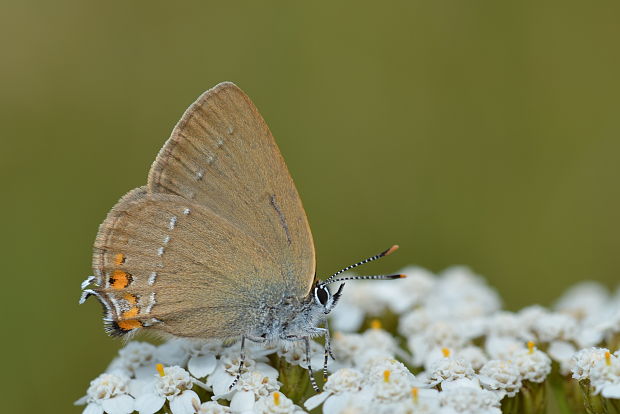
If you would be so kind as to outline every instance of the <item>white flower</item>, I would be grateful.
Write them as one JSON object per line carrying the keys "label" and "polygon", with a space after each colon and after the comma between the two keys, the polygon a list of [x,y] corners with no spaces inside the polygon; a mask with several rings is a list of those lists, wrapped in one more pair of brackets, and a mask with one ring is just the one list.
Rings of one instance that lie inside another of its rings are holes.
{"label": "white flower", "polygon": [[203,378],[212,373],[215,369],[217,365],[217,361],[215,355],[212,351],[212,347],[210,344],[206,344],[198,351],[193,353],[188,362],[188,370],[195,378]]}
{"label": "white flower", "polygon": [[582,321],[579,331],[573,339],[579,348],[587,348],[595,346],[602,342],[605,338],[605,334],[609,332],[609,328],[611,320],[604,317],[599,322],[587,320]]}
{"label": "white flower", "polygon": [[447,269],[441,274],[433,289],[426,297],[425,304],[430,309],[440,318],[452,318],[467,319],[487,315],[500,309],[500,300],[496,291],[488,287],[482,278],[471,272],[467,267],[455,266]]}
{"label": "white flower", "polygon": [[335,332],[331,340],[332,351],[336,358],[336,363],[342,365],[351,366],[357,355],[365,351],[363,339],[361,334],[349,333]]}
{"label": "white flower", "polygon": [[570,343],[563,341],[554,341],[549,344],[549,346],[546,353],[554,360],[560,364],[560,373],[563,375],[567,375],[570,373],[572,366],[571,357],[576,351],[575,346]]}
{"label": "white flower", "polygon": [[573,286],[563,294],[554,306],[555,310],[573,317],[579,320],[585,319],[589,316],[597,313],[604,309],[608,304],[609,299],[609,292],[605,286],[597,282],[591,281],[584,281]]}
{"label": "white flower", "polygon": [[442,406],[454,411],[447,411],[448,413],[471,414],[501,414],[500,404],[500,400],[497,395],[493,392],[474,387],[460,387],[458,388],[451,388],[442,392],[439,394]]}
{"label": "white flower", "polygon": [[152,375],[155,371],[155,359],[156,347],[150,343],[133,341],[128,343],[124,348],[119,350],[119,357],[114,359],[106,371],[110,373],[122,373],[130,377],[141,378]]}
{"label": "white flower", "polygon": [[260,398],[256,403],[254,407],[254,413],[259,414],[301,414],[305,412],[298,407],[289,399],[280,392],[275,391],[267,396]]}
{"label": "white flower", "polygon": [[372,414],[377,413],[373,404],[370,394],[361,392],[362,393],[345,393],[333,398],[328,399],[323,406],[322,409],[323,414],[359,414],[364,413]]}
{"label": "white flower", "polygon": [[518,352],[526,349],[524,342],[511,337],[506,337],[488,336],[485,341],[485,351],[492,359],[506,360],[511,359],[512,356]]}
{"label": "white flower", "polygon": [[322,392],[307,399],[304,405],[308,410],[312,410],[333,396],[338,396],[344,394],[355,394],[360,391],[364,382],[364,375],[356,369],[344,368],[335,372],[329,376]]}
{"label": "white flower", "polygon": [[329,316],[330,320],[330,327],[336,331],[345,332],[354,332],[360,329],[365,317],[365,313],[363,309],[355,304],[350,302],[347,300],[348,294],[344,294],[337,305],[332,311]]}
{"label": "white flower", "polygon": [[486,355],[483,350],[476,346],[470,345],[472,346],[467,346],[454,352],[455,357],[469,362],[474,370],[478,370],[488,361],[488,357]]}
{"label": "white flower", "polygon": [[472,378],[474,375],[474,371],[471,365],[466,361],[461,359],[449,357],[444,357],[446,358],[437,359],[430,367],[428,371],[429,378],[431,385],[434,385],[448,381],[448,382],[463,378]]}
{"label": "white flower", "polygon": [[479,381],[486,389],[500,391],[500,395],[504,394],[510,397],[514,397],[521,387],[522,381],[519,369],[515,364],[509,361],[499,360],[490,360],[481,368],[479,376]]}
{"label": "white flower", "polygon": [[194,383],[188,372],[179,366],[162,367],[164,366],[158,366],[159,373],[151,384],[150,391],[147,390],[136,398],[136,402],[135,409],[141,414],[152,414],[158,411],[163,407],[164,403],[168,400],[173,414],[186,414],[194,413],[193,400],[201,401],[198,396],[192,389]]}
{"label": "white flower", "polygon": [[549,342],[557,340],[572,340],[575,336],[578,328],[576,320],[570,316],[562,314],[551,314],[542,315],[537,319],[532,328],[541,342]]}
{"label": "white flower", "polygon": [[511,337],[526,341],[533,339],[533,335],[528,331],[528,327],[524,322],[523,318],[519,315],[508,311],[500,311],[488,317],[487,324],[487,332],[489,336]]}
{"label": "white flower", "polygon": [[212,373],[217,365],[216,355],[223,351],[222,342],[217,340],[210,340],[206,341],[200,340],[184,340],[182,341],[175,341],[176,350],[169,349],[172,355],[168,355],[165,359],[182,360],[187,360],[187,370],[196,378],[203,378]]}
{"label": "white flower", "polygon": [[157,347],[155,354],[155,358],[158,363],[161,363],[165,366],[176,366],[185,367],[190,355],[187,349],[192,345],[188,345],[188,341],[184,339],[171,339]]}
{"label": "white flower", "polygon": [[410,394],[412,387],[419,385],[415,380],[415,376],[407,370],[405,366],[397,361],[393,360],[385,360],[383,363],[375,364],[365,370],[367,375],[367,385],[364,390],[371,393],[374,400],[385,402],[396,402],[405,398]]}
{"label": "white flower", "polygon": [[620,360],[616,355],[606,352],[603,359],[596,362],[591,368],[589,374],[589,378],[595,394],[601,393],[604,397],[611,398],[620,398],[619,390],[620,392]]}
{"label": "white flower", "polygon": [[466,339],[458,324],[445,321],[437,321],[430,324],[427,328],[425,335],[426,342],[432,347],[449,347],[456,348],[462,346],[466,341]]}
{"label": "white flower", "polygon": [[537,383],[543,383],[551,370],[551,359],[543,352],[533,348],[533,344],[531,344],[531,349],[521,351],[516,354],[512,360],[519,369],[522,379]]}
{"label": "white flower", "polygon": [[415,387],[410,390],[411,397],[404,401],[400,401],[394,404],[394,405],[390,411],[383,411],[387,413],[402,414],[433,414],[438,411],[440,402],[439,399],[439,392],[434,389],[424,389]]}
{"label": "white flower", "polygon": [[228,406],[221,405],[215,401],[208,401],[200,405],[197,401],[194,405],[194,409],[196,410],[196,414],[229,414],[232,412]]}
{"label": "white flower", "polygon": [[533,326],[538,319],[549,314],[549,311],[545,308],[539,305],[531,305],[520,310],[517,314],[520,319],[522,324],[524,328],[530,331],[533,331]]}
{"label": "white flower", "polygon": [[418,308],[404,314],[399,319],[398,332],[405,337],[408,337],[412,335],[417,335],[423,333],[432,320],[431,316],[426,308]]}
{"label": "white flower", "polygon": [[432,273],[425,269],[415,266],[411,266],[403,269],[398,273],[406,274],[407,278],[390,281],[382,281],[379,287],[383,300],[391,311],[397,314],[401,314],[407,310],[419,305],[423,303],[426,296],[434,287],[436,279]]}
{"label": "white flower", "polygon": [[[293,365],[298,365],[306,369],[308,368],[308,363],[306,359],[306,349],[304,341],[294,341],[296,342],[284,341],[277,351],[278,356],[285,359],[289,363]],[[324,347],[314,341],[310,341],[310,361],[313,367],[322,367],[324,363]]]}
{"label": "white flower", "polygon": [[81,405],[87,403],[84,413],[89,414],[100,414],[104,413],[113,414],[127,414],[134,411],[134,398],[128,395],[128,384],[130,380],[127,376],[107,373],[104,373],[92,381],[87,391],[87,395],[76,402],[75,405]]}
{"label": "white flower", "polygon": [[572,377],[577,380],[588,379],[590,376],[590,371],[594,366],[598,362],[605,359],[605,355],[609,350],[602,348],[591,347],[591,348],[579,350],[571,357],[571,367]]}
{"label": "white flower", "polygon": [[458,349],[468,343],[468,339],[464,332],[458,324],[459,321],[451,322],[440,320],[431,323],[427,326],[424,333],[410,336],[407,341],[408,347],[412,354],[414,365],[419,366],[425,364],[433,351],[441,348]]}
{"label": "white flower", "polygon": [[[230,407],[233,412],[243,412],[253,410],[257,399],[268,396],[272,392],[279,390],[279,384],[273,376],[266,375],[259,371],[249,371],[242,374],[235,388],[229,395],[232,394]],[[217,395],[212,398],[217,399]]]}
{"label": "white flower", "polygon": [[[208,386],[212,387],[215,396],[228,399],[232,397],[234,391],[229,390],[230,384],[231,386],[239,371],[241,351],[235,346],[225,350],[221,356],[213,373],[209,375],[206,382]],[[271,379],[276,380],[278,376],[278,371],[266,363],[267,359],[262,356],[253,356],[249,349],[245,349],[247,354],[243,366],[242,373],[256,371]]]}
{"label": "white flower", "polygon": [[398,349],[395,339],[387,332],[379,328],[370,328],[361,335],[361,350],[354,356],[354,364],[358,367],[362,367],[366,365],[367,361],[376,359],[377,358],[393,358]]}

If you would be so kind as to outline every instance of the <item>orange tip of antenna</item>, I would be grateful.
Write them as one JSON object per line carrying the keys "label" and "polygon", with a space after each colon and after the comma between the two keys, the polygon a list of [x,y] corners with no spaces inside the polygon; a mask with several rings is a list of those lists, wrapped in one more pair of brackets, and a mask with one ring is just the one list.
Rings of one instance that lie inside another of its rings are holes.
{"label": "orange tip of antenna", "polygon": [[391,254],[399,248],[399,246],[398,245],[394,245],[388,249],[385,253],[384,256],[390,255]]}
{"label": "orange tip of antenna", "polygon": [[156,365],[156,369],[160,376],[163,377],[165,375],[164,368],[163,364],[159,363],[157,364]]}
{"label": "orange tip of antenna", "polygon": [[407,278],[407,275],[405,274],[400,274],[399,277],[402,278]]}

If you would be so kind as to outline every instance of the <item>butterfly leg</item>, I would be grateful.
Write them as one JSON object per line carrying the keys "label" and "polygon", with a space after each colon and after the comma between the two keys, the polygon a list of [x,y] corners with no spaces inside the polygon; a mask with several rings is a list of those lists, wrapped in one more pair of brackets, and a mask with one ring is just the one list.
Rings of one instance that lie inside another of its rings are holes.
{"label": "butterfly leg", "polygon": [[316,383],[311,365],[310,352],[310,341],[309,337],[304,337],[303,339],[305,343],[306,353],[306,359],[308,367],[308,371],[310,379],[311,384],[315,392],[319,393],[321,391],[320,390]]}
{"label": "butterfly leg", "polygon": [[241,342],[240,361],[237,374],[229,387],[229,391],[233,389],[236,385],[241,375],[245,360],[245,350],[244,352],[245,344],[245,336],[242,336]]}
{"label": "butterfly leg", "polygon": [[331,348],[331,339],[327,320],[325,320],[325,326],[324,330],[325,344],[324,363],[323,370],[323,376],[324,380],[327,380],[328,373],[327,372],[328,358],[331,357],[335,361]]}

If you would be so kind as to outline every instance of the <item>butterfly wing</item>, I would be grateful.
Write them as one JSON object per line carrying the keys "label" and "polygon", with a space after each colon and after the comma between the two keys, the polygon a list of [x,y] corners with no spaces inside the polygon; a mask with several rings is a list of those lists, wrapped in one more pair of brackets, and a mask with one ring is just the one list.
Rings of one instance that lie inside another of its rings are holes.
{"label": "butterfly wing", "polygon": [[277,264],[276,271],[284,273],[290,294],[304,297],[310,290],[315,272],[315,252],[311,233],[301,201],[281,154],[267,125],[249,98],[234,84],[225,82],[204,93],[190,106],[174,129],[170,138],[162,148],[151,168],[148,180],[148,192],[175,194],[193,202],[207,207],[220,217],[232,223],[246,235],[264,246],[272,261]]}
{"label": "butterfly wing", "polygon": [[111,334],[121,334],[143,327],[149,327],[183,337],[226,338],[239,336],[254,325],[255,310],[266,300],[263,296],[265,291],[278,295],[286,294],[282,274],[273,274],[279,265],[271,261],[270,252],[231,223],[207,208],[174,195],[160,194],[149,194],[141,188],[132,191],[115,206],[101,226],[95,244],[93,263],[100,287],[92,291],[106,307],[106,327]]}
{"label": "butterfly wing", "polygon": [[101,227],[97,237],[93,262],[98,288],[86,290],[84,298],[95,294],[106,308],[106,325],[111,334],[122,334],[147,326],[179,336],[221,338],[239,336],[255,325],[256,310],[265,302],[288,296],[304,297],[309,291],[314,277],[315,259],[313,242],[303,207],[285,164],[269,130],[249,98],[233,84],[223,83],[204,93],[186,112],[155,160],[150,172],[147,186],[130,191],[111,211]]}

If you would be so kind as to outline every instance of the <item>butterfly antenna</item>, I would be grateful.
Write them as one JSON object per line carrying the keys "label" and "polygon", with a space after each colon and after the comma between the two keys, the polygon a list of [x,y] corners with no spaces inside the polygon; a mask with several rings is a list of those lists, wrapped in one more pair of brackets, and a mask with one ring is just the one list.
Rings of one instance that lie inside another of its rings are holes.
{"label": "butterfly antenna", "polygon": [[339,281],[350,280],[373,279],[395,279],[400,278],[405,276],[403,275],[388,275],[366,276],[354,276],[336,279],[334,278],[344,272],[359,266],[376,260],[391,254],[400,247],[397,245],[393,245],[388,249],[376,255],[363,260],[359,262],[346,267],[333,274],[328,278],[320,284],[325,285],[330,284]]}

